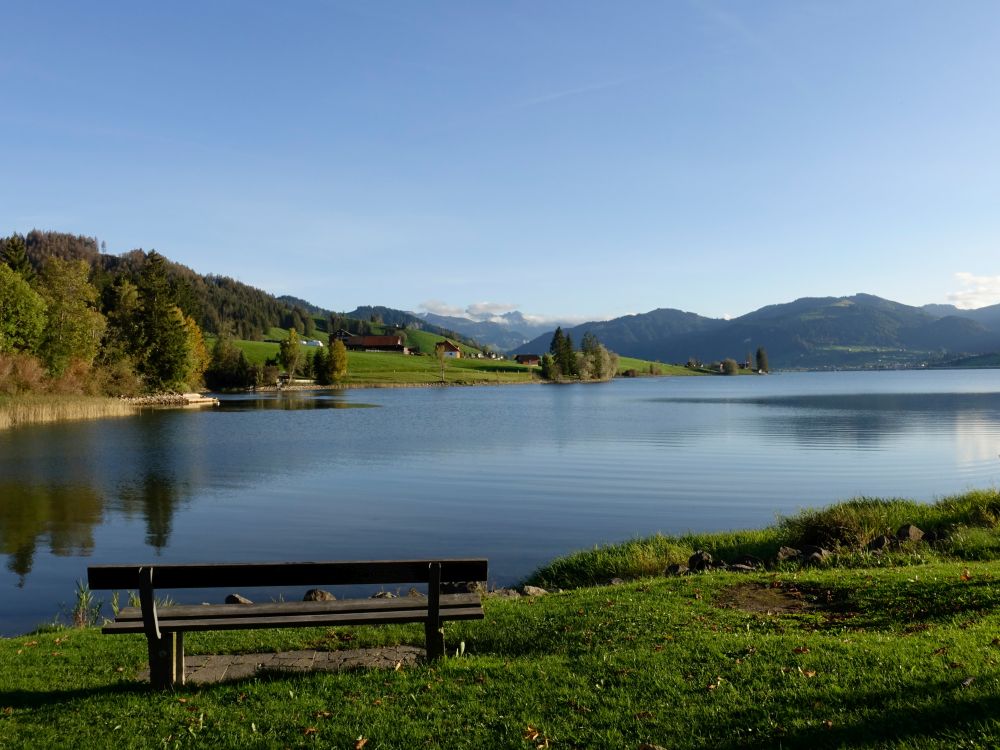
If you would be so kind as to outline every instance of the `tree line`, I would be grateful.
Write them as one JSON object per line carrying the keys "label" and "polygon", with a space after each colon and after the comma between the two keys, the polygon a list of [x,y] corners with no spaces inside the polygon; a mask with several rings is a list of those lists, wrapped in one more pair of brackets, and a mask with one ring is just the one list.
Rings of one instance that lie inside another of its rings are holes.
{"label": "tree line", "polygon": [[[290,305],[261,290],[223,276],[203,276],[152,251],[135,250],[119,255],[108,255],[93,237],[35,230],[0,238],[0,392],[54,391],[74,393],[121,395],[199,387],[204,383],[211,388],[242,388],[275,381],[277,361],[265,366],[252,365],[235,343],[236,339],[263,340],[271,328],[280,327],[312,339],[322,327],[362,334],[371,332],[371,324],[334,313],[318,323],[299,301]],[[325,361],[334,354],[330,350],[300,360],[298,368],[325,383],[344,377],[339,369],[346,365],[346,352],[335,364]],[[205,346],[205,334],[218,338],[210,353]]]}

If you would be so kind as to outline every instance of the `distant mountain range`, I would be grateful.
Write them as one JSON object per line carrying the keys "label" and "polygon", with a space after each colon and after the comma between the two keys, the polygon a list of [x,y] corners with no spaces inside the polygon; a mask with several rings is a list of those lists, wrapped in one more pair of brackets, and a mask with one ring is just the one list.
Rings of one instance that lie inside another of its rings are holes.
{"label": "distant mountain range", "polygon": [[445,316],[427,312],[415,314],[421,319],[430,324],[455,331],[501,351],[509,351],[526,343],[535,337],[546,332],[550,334],[559,325],[568,325],[565,321],[534,322],[528,319],[519,311],[511,311],[493,317],[489,320],[477,320],[456,316]]}
{"label": "distant mountain range", "polygon": [[[647,313],[577,325],[567,330],[577,344],[589,330],[610,349],[624,355],[670,362],[683,362],[691,358],[708,361],[730,357],[741,359],[761,345],[767,350],[772,367],[788,368],[890,367],[940,364],[960,357],[1000,351],[1000,305],[965,311],[949,305],[908,306],[871,295],[859,294],[848,297],[802,298],[785,304],[770,305],[732,320],[713,319],[674,309],[658,309]],[[552,333],[548,332],[514,349],[512,353],[540,353],[548,350]]]}

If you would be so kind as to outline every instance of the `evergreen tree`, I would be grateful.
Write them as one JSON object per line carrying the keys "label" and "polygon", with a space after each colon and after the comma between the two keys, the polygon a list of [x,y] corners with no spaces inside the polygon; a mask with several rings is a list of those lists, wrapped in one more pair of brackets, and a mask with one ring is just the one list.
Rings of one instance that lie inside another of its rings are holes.
{"label": "evergreen tree", "polygon": [[14,234],[0,244],[2,251],[0,255],[4,263],[17,273],[31,285],[35,279],[35,272],[27,254],[24,239],[21,235]]}
{"label": "evergreen tree", "polygon": [[763,346],[759,346],[756,352],[756,364],[758,372],[769,372],[769,365],[766,351]]}
{"label": "evergreen tree", "polygon": [[150,389],[169,388],[183,383],[189,367],[188,333],[181,310],[174,302],[166,270],[166,260],[156,252],[151,252],[146,258],[139,278],[138,289],[140,305],[139,314],[139,332],[137,368]]}
{"label": "evergreen tree", "polygon": [[559,376],[558,370],[553,357],[550,353],[545,353],[541,358],[541,366],[540,375],[543,379],[550,380],[556,380]]}
{"label": "evergreen tree", "polygon": [[322,385],[329,385],[332,381],[329,368],[329,353],[325,347],[320,347],[316,349],[313,358],[313,366],[314,376],[317,384]]}

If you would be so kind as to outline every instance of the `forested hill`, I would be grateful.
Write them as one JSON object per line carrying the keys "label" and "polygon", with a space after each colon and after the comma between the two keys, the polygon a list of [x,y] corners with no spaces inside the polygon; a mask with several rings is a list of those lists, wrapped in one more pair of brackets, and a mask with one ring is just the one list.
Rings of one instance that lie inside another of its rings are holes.
{"label": "forested hill", "polygon": [[463,335],[452,329],[429,323],[423,319],[409,312],[382,306],[361,306],[346,315],[350,318],[377,322],[401,327],[427,331],[436,335],[442,336],[478,349],[483,348],[481,344],[471,337]]}
{"label": "forested hill", "polygon": [[[310,314],[305,306],[284,301],[269,293],[225,276],[200,274],[185,266],[166,260],[167,275],[179,307],[194,319],[205,332],[219,333],[224,322],[232,327],[232,332],[238,339],[262,339],[272,327],[290,328]],[[119,255],[102,254],[95,238],[62,233],[33,230],[23,237],[28,258],[37,273],[49,257],[86,261],[93,268],[93,282],[102,296],[111,294],[115,283],[124,278],[135,283],[149,255],[138,249]]]}
{"label": "forested hill", "polygon": [[[707,361],[729,357],[742,358],[760,346],[766,347],[772,368],[800,368],[909,366],[924,363],[933,364],[960,356],[1000,351],[1000,324],[989,307],[980,311],[951,311],[944,305],[925,310],[862,293],[848,297],[803,298],[787,303],[768,306],[732,320],[711,319],[675,310],[662,310],[610,320],[583,324],[568,331],[576,343],[590,330],[610,349],[624,355],[679,363],[691,358]],[[546,352],[552,334],[545,334],[515,350],[520,353]]]}

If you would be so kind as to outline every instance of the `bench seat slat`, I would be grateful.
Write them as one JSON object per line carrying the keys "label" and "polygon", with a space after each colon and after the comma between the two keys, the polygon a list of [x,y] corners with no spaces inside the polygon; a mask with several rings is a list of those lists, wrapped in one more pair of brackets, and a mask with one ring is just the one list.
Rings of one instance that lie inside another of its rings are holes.
{"label": "bench seat slat", "polygon": [[[264,586],[307,586],[420,583],[428,581],[428,565],[432,562],[441,562],[441,579],[447,581],[487,581],[487,559],[441,559],[437,560],[397,560],[242,563],[178,564],[155,565],[154,584],[156,589]],[[88,567],[88,586],[95,590],[139,588],[139,565],[103,565]]]}
{"label": "bench seat slat", "polygon": [[[400,610],[258,617],[237,617],[194,619],[159,619],[160,632],[192,632],[214,630],[225,630],[342,625],[369,625],[423,622],[426,618],[426,609],[420,610]],[[441,613],[442,619],[453,620],[483,619],[483,609],[478,606],[452,608]],[[143,633],[142,621],[110,622],[101,629],[105,634]]]}
{"label": "bench seat slat", "polygon": [[[173,605],[158,608],[159,618],[173,620],[193,618],[224,618],[246,616],[271,616],[384,611],[427,610],[427,599],[420,597],[397,597],[388,599],[347,599],[334,601],[284,602],[250,604]],[[481,601],[479,594],[464,593],[440,596],[440,605],[443,612],[449,609],[478,605]],[[116,617],[117,622],[142,620],[142,608],[134,607],[121,608]]]}

